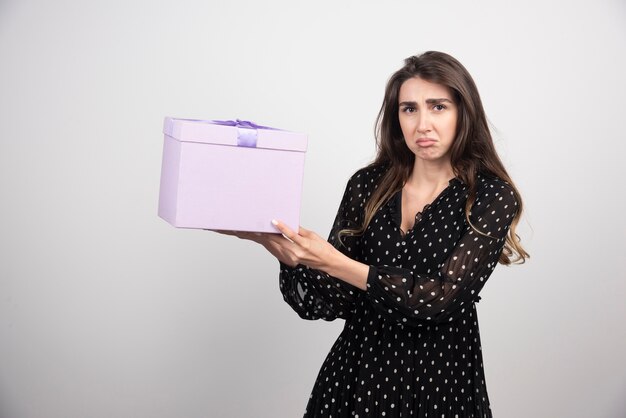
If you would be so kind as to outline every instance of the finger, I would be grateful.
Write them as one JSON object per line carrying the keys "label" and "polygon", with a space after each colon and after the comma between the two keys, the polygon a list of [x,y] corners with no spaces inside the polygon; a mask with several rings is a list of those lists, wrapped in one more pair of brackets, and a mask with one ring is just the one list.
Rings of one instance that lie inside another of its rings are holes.
{"label": "finger", "polygon": [[284,243],[291,243],[289,244],[293,243],[281,234],[268,234],[265,237],[268,242],[271,242],[276,243],[281,245]]}
{"label": "finger", "polygon": [[268,239],[268,241],[271,245],[279,247],[286,251],[293,252],[298,246],[298,245],[282,235],[272,234]]}
{"label": "finger", "polygon": [[245,231],[222,230],[215,230],[217,233],[225,235],[234,236],[240,239],[247,240],[256,241],[260,238],[260,234],[255,232]]}
{"label": "finger", "polygon": [[309,237],[313,234],[315,234],[312,231],[300,226],[298,231],[299,235],[303,236],[304,237]]}
{"label": "finger", "polygon": [[295,244],[281,236],[280,237],[282,241],[274,240],[268,242],[266,248],[278,259],[282,262],[292,267],[294,267],[299,264],[298,260],[293,253],[293,252],[286,248],[286,245],[295,246]]}
{"label": "finger", "polygon": [[327,240],[323,238],[318,234],[315,232],[311,230],[305,229],[301,227],[300,228],[300,235],[307,238],[307,239],[315,241],[321,241],[326,242]]}
{"label": "finger", "polygon": [[297,233],[292,230],[286,225],[280,221],[274,220],[272,220],[272,224],[287,238],[292,241],[298,244],[302,243],[301,239],[302,239]]}
{"label": "finger", "polygon": [[205,229],[208,231],[212,231],[220,234],[227,235],[235,236],[238,235],[234,232],[236,231],[222,230],[215,230]]}

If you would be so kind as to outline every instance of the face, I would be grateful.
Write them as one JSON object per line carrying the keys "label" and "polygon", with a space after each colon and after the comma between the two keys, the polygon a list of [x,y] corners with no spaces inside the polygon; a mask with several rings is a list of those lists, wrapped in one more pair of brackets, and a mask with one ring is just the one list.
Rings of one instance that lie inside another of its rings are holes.
{"label": "face", "polygon": [[414,77],[405,81],[400,87],[399,96],[399,121],[407,146],[419,159],[436,162],[449,162],[450,158],[449,152],[455,137],[458,113],[451,91],[445,86],[429,82],[418,77]]}

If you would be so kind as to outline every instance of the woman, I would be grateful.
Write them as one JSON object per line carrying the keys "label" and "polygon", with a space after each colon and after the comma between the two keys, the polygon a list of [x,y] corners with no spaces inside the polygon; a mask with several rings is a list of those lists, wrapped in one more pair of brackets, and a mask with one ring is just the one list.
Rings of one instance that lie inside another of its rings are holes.
{"label": "woman", "polygon": [[283,235],[236,233],[239,237],[259,242],[281,262],[280,287],[285,300],[302,318],[332,320],[343,317],[345,326],[321,368],[304,416],[415,417],[492,417],[484,376],[475,304],[481,290],[497,263],[523,262],[528,256],[514,231],[522,213],[522,200],[495,151],[478,91],[469,73],[456,59],[444,53],[431,51],[405,60],[405,66],[395,73],[388,82],[377,122],[378,152],[374,163],[356,172],[349,180],[328,242],[302,227],[297,233],[278,221],[272,221]]}

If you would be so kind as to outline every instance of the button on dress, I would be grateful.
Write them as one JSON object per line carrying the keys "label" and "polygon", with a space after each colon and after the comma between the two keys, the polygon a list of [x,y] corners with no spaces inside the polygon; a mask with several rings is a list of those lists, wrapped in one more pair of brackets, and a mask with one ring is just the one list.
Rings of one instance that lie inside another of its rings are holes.
{"label": "button on dress", "polygon": [[305,417],[492,417],[486,387],[475,303],[479,300],[479,293],[498,262],[508,230],[518,208],[512,187],[498,178],[478,174],[477,195],[470,212],[470,221],[481,233],[472,229],[465,218],[464,208],[468,197],[468,187],[456,178],[428,205],[416,216],[415,225],[404,235],[401,230],[401,190],[377,211],[363,235],[337,237],[340,230],[362,225],[365,206],[386,170],[385,166],[370,166],[356,172],[348,182],[329,239],[333,246],[348,256],[370,266],[365,292],[323,272],[300,265],[293,268],[281,263],[279,282],[284,300],[304,319],[345,320],[345,325],[320,369],[306,408]]}

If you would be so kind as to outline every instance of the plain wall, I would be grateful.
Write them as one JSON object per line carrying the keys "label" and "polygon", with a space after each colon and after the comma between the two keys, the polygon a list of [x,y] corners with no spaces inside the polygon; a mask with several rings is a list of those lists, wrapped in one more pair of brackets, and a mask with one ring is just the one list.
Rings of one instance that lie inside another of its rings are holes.
{"label": "plain wall", "polygon": [[1,0],[0,11],[0,418],[260,417],[301,417],[320,365],[344,322],[303,321],[283,302],[278,287],[278,263],[254,244],[208,232],[175,229],[156,216],[163,137],[161,131],[163,116],[209,119],[243,119],[309,134],[303,198],[302,225],[327,235],[348,177],[374,156],[373,126],[387,80],[407,56],[428,50],[442,50],[458,58],[476,79],[501,156],[525,199],[527,214],[518,231],[532,257],[524,266],[498,267],[484,289],[478,308],[488,389],[497,418],[626,417],[626,275],[624,271],[624,98],[626,94],[626,4],[622,1],[327,1],[155,1]]}

